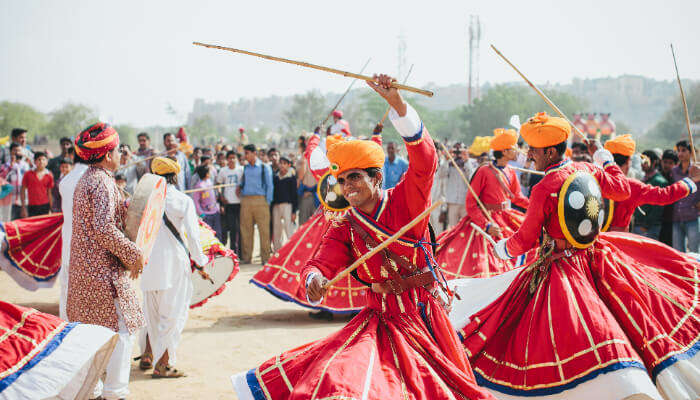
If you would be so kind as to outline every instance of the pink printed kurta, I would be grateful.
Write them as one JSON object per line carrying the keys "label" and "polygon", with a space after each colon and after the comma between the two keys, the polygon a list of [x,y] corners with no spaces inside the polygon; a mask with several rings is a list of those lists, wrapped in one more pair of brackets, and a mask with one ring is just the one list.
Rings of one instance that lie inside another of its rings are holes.
{"label": "pink printed kurta", "polygon": [[78,182],[75,192],[73,204],[73,218],[67,310],[68,320],[104,326],[118,332],[118,318],[115,303],[115,298],[120,307],[127,328],[131,334],[146,324],[143,315],[123,264],[129,267],[133,266],[141,255],[141,250],[122,233],[126,212],[123,197],[114,180],[112,172],[92,165]]}

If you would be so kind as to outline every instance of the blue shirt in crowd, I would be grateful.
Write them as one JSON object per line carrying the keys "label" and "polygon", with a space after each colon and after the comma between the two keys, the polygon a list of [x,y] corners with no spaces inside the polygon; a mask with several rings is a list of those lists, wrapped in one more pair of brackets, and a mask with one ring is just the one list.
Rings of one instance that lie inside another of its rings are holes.
{"label": "blue shirt in crowd", "polygon": [[257,196],[255,195],[265,196],[268,203],[272,203],[274,190],[272,168],[268,165],[263,163],[260,159],[256,159],[255,165],[245,165],[241,185],[241,196]]}
{"label": "blue shirt in crowd", "polygon": [[389,161],[388,157],[385,159],[384,170],[383,188],[386,189],[393,188],[401,179],[403,175],[408,169],[408,164],[407,160],[401,157],[396,156],[393,163]]}

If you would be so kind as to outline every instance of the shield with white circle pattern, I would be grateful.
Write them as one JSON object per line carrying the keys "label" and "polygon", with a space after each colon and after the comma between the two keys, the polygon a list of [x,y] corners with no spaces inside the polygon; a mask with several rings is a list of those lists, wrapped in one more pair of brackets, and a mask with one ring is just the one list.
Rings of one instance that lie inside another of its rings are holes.
{"label": "shield with white circle pattern", "polygon": [[577,171],[567,177],[559,192],[558,203],[558,216],[560,227],[567,241],[576,248],[587,248],[592,244],[606,222],[605,206],[598,181],[589,172]]}

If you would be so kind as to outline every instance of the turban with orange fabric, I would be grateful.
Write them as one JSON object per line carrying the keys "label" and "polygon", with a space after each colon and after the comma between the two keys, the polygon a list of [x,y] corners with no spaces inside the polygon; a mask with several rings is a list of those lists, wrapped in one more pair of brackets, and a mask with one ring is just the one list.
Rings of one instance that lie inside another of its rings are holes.
{"label": "turban with orange fabric", "polygon": [[531,118],[521,126],[520,133],[530,147],[539,148],[544,148],[557,145],[567,140],[572,128],[567,121],[562,118],[549,116],[546,112],[540,112]]}
{"label": "turban with orange fabric", "polygon": [[636,145],[630,134],[626,134],[618,136],[613,139],[609,140],[605,143],[604,148],[614,154],[620,154],[624,156],[629,156],[633,155],[635,151]]}
{"label": "turban with orange fabric", "polygon": [[380,168],[384,167],[385,155],[381,146],[373,141],[363,140],[344,140],[338,142],[327,148],[327,157],[330,163],[330,173],[336,178],[342,173],[348,170],[355,169]]}
{"label": "turban with orange fabric", "polygon": [[513,148],[517,143],[518,136],[515,130],[499,128],[494,130],[494,136],[490,143],[491,150],[498,151],[502,151],[508,149]]}
{"label": "turban with orange fabric", "polygon": [[119,145],[119,136],[117,132],[110,124],[99,122],[90,126],[78,134],[75,140],[75,152],[80,158],[86,161],[95,161],[100,159],[105,156],[108,152],[112,150]]}

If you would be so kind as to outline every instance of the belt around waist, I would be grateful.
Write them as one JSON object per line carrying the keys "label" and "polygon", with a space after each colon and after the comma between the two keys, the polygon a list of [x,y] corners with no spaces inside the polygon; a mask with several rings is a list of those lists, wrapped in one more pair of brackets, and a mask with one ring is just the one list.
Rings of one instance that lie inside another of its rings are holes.
{"label": "belt around waist", "polygon": [[399,294],[409,289],[421,286],[425,287],[435,281],[431,271],[426,271],[424,272],[420,272],[416,274],[392,280],[391,279],[383,282],[372,283],[371,289],[374,293],[385,294]]}
{"label": "belt around waist", "polygon": [[487,210],[492,211],[501,211],[510,208],[510,202],[506,201],[505,202],[499,203],[485,203],[484,206]]}

